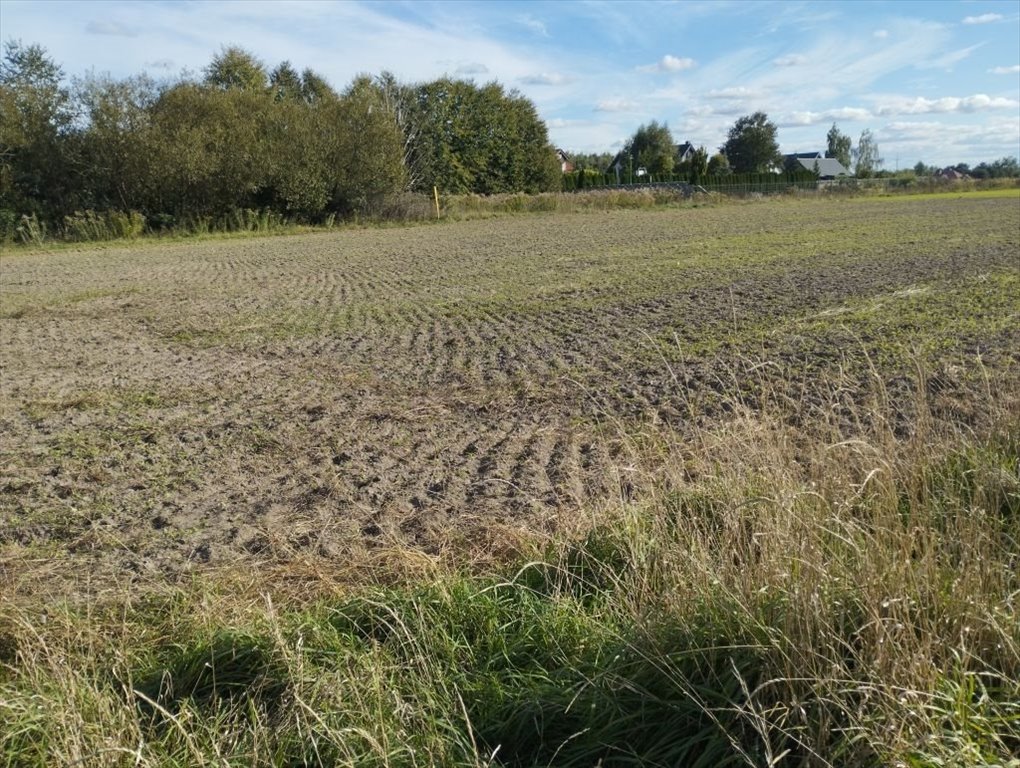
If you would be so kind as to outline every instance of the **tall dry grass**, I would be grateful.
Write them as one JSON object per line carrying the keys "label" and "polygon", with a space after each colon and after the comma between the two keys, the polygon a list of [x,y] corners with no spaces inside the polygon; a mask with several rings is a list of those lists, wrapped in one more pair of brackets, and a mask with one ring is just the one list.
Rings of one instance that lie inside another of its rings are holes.
{"label": "tall dry grass", "polygon": [[638,500],[610,499],[570,536],[534,546],[529,557],[476,572],[437,564],[398,584],[388,577],[350,587],[331,580],[326,567],[287,592],[268,577],[210,575],[191,584],[136,596],[129,588],[66,607],[4,604],[0,620],[0,761],[7,765],[719,766],[1017,766],[1020,749],[1020,562],[1020,408],[1008,378],[973,387],[972,405],[985,410],[981,424],[965,426],[933,410],[919,369],[910,403],[898,402],[877,380],[849,401],[844,381],[829,381],[806,402],[791,402],[776,391],[753,408],[734,399],[727,420],[683,434],[653,425],[620,425],[621,483],[642,487]]}

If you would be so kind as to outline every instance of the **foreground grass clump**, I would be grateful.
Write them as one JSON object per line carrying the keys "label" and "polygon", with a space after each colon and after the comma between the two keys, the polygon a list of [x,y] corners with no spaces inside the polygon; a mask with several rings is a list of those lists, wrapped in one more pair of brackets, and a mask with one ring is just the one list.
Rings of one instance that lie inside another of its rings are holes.
{"label": "foreground grass clump", "polygon": [[912,437],[897,441],[879,420],[868,435],[792,434],[781,419],[745,412],[700,440],[697,463],[658,435],[671,459],[658,469],[659,492],[641,504],[623,505],[578,540],[555,543],[503,573],[474,575],[445,571],[409,583],[333,589],[309,583],[279,611],[271,577],[240,592],[221,576],[143,597],[106,598],[42,614],[37,606],[6,606],[0,621],[0,765],[50,765],[721,766],[1016,766],[1020,747],[1020,632],[1016,602],[1020,589],[1020,434],[1014,414],[1003,414],[1003,429],[984,440],[942,429],[922,419]]}

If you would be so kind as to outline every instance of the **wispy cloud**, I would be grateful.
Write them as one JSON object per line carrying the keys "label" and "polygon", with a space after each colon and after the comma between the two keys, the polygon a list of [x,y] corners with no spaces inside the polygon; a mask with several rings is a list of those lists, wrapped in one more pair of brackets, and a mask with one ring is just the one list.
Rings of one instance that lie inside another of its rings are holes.
{"label": "wispy cloud", "polygon": [[995,97],[984,94],[977,94],[966,97],[945,97],[934,99],[919,97],[885,96],[877,97],[874,113],[879,116],[945,113],[971,113],[991,110],[1020,108],[1020,101],[1003,97]]}
{"label": "wispy cloud", "polygon": [[781,56],[773,60],[774,64],[779,67],[792,67],[801,66],[809,62],[806,56],[799,54],[790,54],[788,55]]}
{"label": "wispy cloud", "polygon": [[708,98],[718,100],[742,100],[759,97],[762,95],[761,91],[743,86],[736,86],[719,89],[714,89],[709,91],[705,94]]}
{"label": "wispy cloud", "polygon": [[947,68],[967,58],[976,50],[982,47],[985,43],[982,42],[968,47],[948,52],[928,61],[919,62],[917,66],[922,69],[935,68]]}
{"label": "wispy cloud", "polygon": [[561,85],[572,81],[572,77],[556,72],[544,73],[524,76],[518,79],[522,83],[530,85]]}
{"label": "wispy cloud", "polygon": [[604,112],[627,112],[636,110],[638,106],[635,101],[624,99],[608,99],[599,101],[595,107],[595,111]]}
{"label": "wispy cloud", "polygon": [[1002,20],[1004,18],[1001,14],[993,13],[986,13],[976,16],[968,16],[963,19],[961,23],[968,25],[974,25],[992,23]]}
{"label": "wispy cloud", "polygon": [[543,37],[549,37],[549,33],[544,22],[536,18],[530,14],[525,14],[516,17],[517,23],[529,29],[534,33]]}
{"label": "wispy cloud", "polygon": [[697,64],[694,59],[687,57],[679,57],[668,54],[654,64],[637,67],[638,70],[644,72],[677,72],[693,68]]}
{"label": "wispy cloud", "polygon": [[989,69],[987,72],[998,75],[1004,75],[1020,73],[1020,64],[1010,66],[999,66]]}
{"label": "wispy cloud", "polygon": [[89,34],[98,35],[128,37],[136,37],[138,33],[132,28],[126,25],[116,21],[104,20],[97,21],[93,20],[86,25],[86,32]]}
{"label": "wispy cloud", "polygon": [[889,37],[889,31],[885,29],[876,29],[872,34],[873,37],[877,39],[885,39]]}

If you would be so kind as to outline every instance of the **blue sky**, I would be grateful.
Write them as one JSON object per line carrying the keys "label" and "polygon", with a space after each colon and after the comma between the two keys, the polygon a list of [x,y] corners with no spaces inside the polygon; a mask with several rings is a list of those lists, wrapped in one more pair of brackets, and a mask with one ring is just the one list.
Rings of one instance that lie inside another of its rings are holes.
{"label": "blue sky", "polygon": [[615,151],[641,123],[667,121],[676,139],[716,149],[737,117],[762,109],[778,124],[781,149],[788,152],[824,149],[826,131],[834,121],[855,140],[866,127],[876,136],[887,168],[991,160],[1020,153],[1020,0],[955,0],[939,2],[726,2],[605,2],[594,0],[567,2],[343,2],[331,0],[246,1],[0,0],[0,36],[43,45],[71,76],[91,70],[124,76],[145,71],[158,77],[199,71],[224,44],[246,47],[271,66],[283,60],[317,70],[340,89],[357,74],[389,70],[408,82],[449,74],[482,82],[497,80],[534,100],[555,144],[574,151]]}

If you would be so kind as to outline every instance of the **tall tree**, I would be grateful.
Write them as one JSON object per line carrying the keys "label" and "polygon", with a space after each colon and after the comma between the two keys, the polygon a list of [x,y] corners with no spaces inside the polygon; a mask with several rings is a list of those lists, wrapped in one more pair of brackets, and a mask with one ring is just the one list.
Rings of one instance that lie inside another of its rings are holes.
{"label": "tall tree", "polygon": [[302,83],[301,77],[288,61],[283,61],[269,73],[269,86],[275,100],[303,100]]}
{"label": "tall tree", "polygon": [[301,92],[304,99],[307,103],[314,104],[337,99],[338,95],[335,90],[331,87],[326,79],[308,67],[302,71],[301,80]]}
{"label": "tall tree", "polygon": [[641,125],[625,145],[624,152],[630,156],[634,168],[644,167],[651,175],[670,174],[675,166],[676,145],[667,124],[653,121],[646,125]]}
{"label": "tall tree", "polygon": [[370,211],[389,195],[404,188],[404,169],[402,163],[402,135],[388,111],[382,94],[369,77],[362,76],[356,79],[336,102],[329,102],[325,109],[327,138],[327,164],[332,176],[332,206],[341,212]]}
{"label": "tall tree", "polygon": [[151,149],[150,112],[160,92],[159,86],[151,79],[144,75],[119,80],[93,74],[75,81],[75,96],[86,124],[81,133],[83,207],[101,210],[114,208],[126,211],[141,206],[159,180],[153,178],[148,165]]}
{"label": "tall tree", "polygon": [[223,90],[237,89],[251,91],[265,91],[269,85],[269,79],[264,65],[255,55],[237,46],[223,48],[205,69],[205,84]]}
{"label": "tall tree", "polygon": [[873,135],[869,129],[865,129],[861,134],[854,154],[855,158],[855,175],[859,178],[869,178],[875,175],[881,166],[883,161],[879,154],[878,145]]}
{"label": "tall tree", "polygon": [[549,144],[547,130],[531,101],[515,91],[507,93],[497,82],[479,86],[473,82],[446,78],[411,86],[400,86],[385,76],[378,86],[392,107],[390,113],[401,128],[405,143],[405,167],[414,190],[429,192],[434,184],[443,192],[488,194],[525,191],[529,192],[558,189],[561,177],[554,150]]}
{"label": "tall tree", "polygon": [[840,132],[836,124],[834,122],[827,135],[827,146],[826,157],[837,159],[845,168],[849,169],[851,165],[851,146],[852,142],[850,136]]}
{"label": "tall tree", "polygon": [[709,158],[707,150],[704,146],[701,146],[693,152],[690,162],[691,175],[690,179],[692,183],[698,183],[703,176],[707,175],[708,171]]}
{"label": "tall tree", "polygon": [[0,68],[0,208],[55,216],[73,205],[74,190],[71,157],[74,148],[68,139],[73,132],[74,112],[69,90],[63,84],[63,72],[40,45],[27,45],[13,40],[5,43]]}
{"label": "tall tree", "polygon": [[781,161],[777,139],[777,126],[768,119],[767,113],[759,111],[751,115],[739,118],[728,133],[728,139],[721,149],[736,173],[753,173],[768,172]]}

